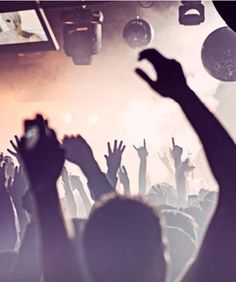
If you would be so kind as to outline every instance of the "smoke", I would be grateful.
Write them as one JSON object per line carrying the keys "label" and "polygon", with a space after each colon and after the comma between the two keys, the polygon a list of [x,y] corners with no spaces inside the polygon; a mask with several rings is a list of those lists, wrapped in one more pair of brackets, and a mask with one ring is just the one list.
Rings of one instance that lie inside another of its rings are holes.
{"label": "smoke", "polygon": [[[116,138],[123,139],[127,145],[124,160],[131,178],[131,184],[137,192],[138,158],[132,147],[133,144],[138,145],[146,138],[149,152],[148,168],[152,184],[167,179],[167,173],[158,159],[157,152],[168,149],[171,144],[171,137],[175,136],[176,142],[184,147],[186,156],[191,152],[194,158],[198,153],[200,148],[198,140],[178,107],[174,102],[162,99],[153,93],[144,82],[135,75],[134,70],[137,65],[138,52],[129,48],[125,43],[122,37],[122,30],[126,22],[136,16],[136,10],[132,8],[133,3],[126,3],[122,5],[116,3],[102,6],[105,16],[103,48],[100,54],[94,58],[91,66],[80,67],[74,66],[70,58],[66,57],[63,50],[35,56],[18,58],[18,63],[13,62],[3,69],[0,83],[2,92],[1,101],[5,106],[1,112],[3,123],[1,138],[3,151],[7,148],[9,139],[16,133],[22,133],[21,123],[24,118],[29,117],[38,112],[42,112],[50,120],[50,124],[55,127],[60,138],[66,133],[81,133],[93,147],[96,157],[105,171],[105,161],[103,156],[106,150],[106,142]],[[210,2],[206,3],[206,20],[204,24],[194,27],[180,26],[178,22],[178,4],[174,2],[161,2],[151,9],[139,9],[139,16],[150,22],[155,31],[155,37],[150,47],[155,47],[168,57],[176,59],[182,63],[189,84],[214,112],[218,102],[213,95],[217,90],[220,83],[208,75],[201,63],[201,47],[208,34],[224,24]],[[142,64],[153,76],[153,69],[146,63]]]}

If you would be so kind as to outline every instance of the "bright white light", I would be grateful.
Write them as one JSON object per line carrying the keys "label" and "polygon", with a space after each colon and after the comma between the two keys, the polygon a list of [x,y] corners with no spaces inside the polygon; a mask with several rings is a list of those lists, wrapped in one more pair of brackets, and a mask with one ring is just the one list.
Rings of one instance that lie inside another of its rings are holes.
{"label": "bright white light", "polygon": [[73,123],[72,122],[72,115],[69,113],[65,113],[63,117],[64,122],[67,124]]}
{"label": "bright white light", "polygon": [[90,116],[89,114],[88,120],[90,124],[96,124],[98,121],[98,116],[95,114],[91,114]]}

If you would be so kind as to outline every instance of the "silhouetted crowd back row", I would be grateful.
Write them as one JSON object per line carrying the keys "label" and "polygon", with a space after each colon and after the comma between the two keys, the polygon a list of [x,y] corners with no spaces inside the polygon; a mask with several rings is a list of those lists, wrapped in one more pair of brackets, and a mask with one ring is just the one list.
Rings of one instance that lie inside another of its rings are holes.
{"label": "silhouetted crowd back row", "polygon": [[[47,121],[39,114],[32,120],[25,120],[25,136],[10,141],[12,149],[8,149],[9,155],[0,155],[0,282],[154,282],[176,281],[191,282],[211,282],[236,281],[236,222],[235,188],[236,178],[236,150],[234,142],[220,123],[188,86],[180,64],[174,60],[169,60],[152,48],[140,53],[139,60],[147,60],[153,64],[159,78],[154,82],[142,69],[136,69],[136,73],[155,91],[164,97],[170,98],[177,102],[194,129],[201,142],[213,174],[219,186],[219,192],[214,192],[203,186],[197,195],[190,195],[187,179],[194,167],[189,158],[183,160],[183,148],[176,144],[173,137],[170,153],[158,156],[169,173],[169,179],[173,179],[173,183],[163,182],[147,188],[147,162],[149,154],[145,139],[140,147],[134,146],[139,162],[138,196],[132,196],[128,172],[128,168],[123,165],[122,156],[125,150],[125,146],[122,141],[107,142],[108,150],[106,157],[107,173],[102,172],[95,158],[91,147],[82,136],[65,136],[63,141],[59,142],[55,133]],[[87,180],[85,184],[80,176],[71,174],[64,165],[65,160],[77,165]],[[63,196],[59,197],[57,187],[59,178],[64,188]],[[118,181],[123,191],[117,192]]]}

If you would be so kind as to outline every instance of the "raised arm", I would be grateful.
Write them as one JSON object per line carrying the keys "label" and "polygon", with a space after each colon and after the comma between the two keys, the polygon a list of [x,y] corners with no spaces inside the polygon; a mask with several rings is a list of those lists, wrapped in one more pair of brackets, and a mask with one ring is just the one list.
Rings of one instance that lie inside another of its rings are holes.
{"label": "raised arm", "polygon": [[72,218],[76,218],[78,216],[77,213],[77,207],[76,202],[74,198],[70,181],[69,174],[65,166],[62,171],[62,180],[64,188],[65,194],[66,199],[68,208],[70,213],[70,215]]}
{"label": "raised arm", "polygon": [[236,236],[236,229],[235,218],[236,214],[235,197],[236,176],[235,172],[236,164],[236,148],[232,139],[217,119],[198,98],[192,90],[188,87],[180,64],[173,60],[167,59],[155,50],[151,49],[145,51],[140,54],[140,60],[145,59],[149,60],[154,66],[157,72],[158,78],[154,82],[143,70],[137,69],[136,71],[153,89],[164,97],[168,97],[174,99],[180,106],[201,140],[204,149],[212,171],[220,187],[220,199],[215,213],[206,234],[197,259],[183,280],[185,282],[208,281],[236,281],[236,272],[235,268],[236,254],[235,240]]}
{"label": "raised arm", "polygon": [[110,183],[114,189],[116,189],[117,179],[118,181],[117,174],[118,170],[121,164],[122,156],[125,149],[125,145],[123,145],[123,141],[120,141],[118,145],[117,140],[116,141],[115,139],[114,144],[112,149],[110,142],[107,143],[108,151],[108,153],[105,157],[107,164],[107,169],[108,167],[107,174],[107,178]]}
{"label": "raised arm", "polygon": [[22,199],[24,194],[27,189],[27,183],[24,171],[23,170],[22,165],[20,168],[16,167],[14,173],[14,178],[12,183],[9,183],[8,188],[9,193],[13,201],[18,217],[20,228],[20,238],[22,241],[26,227],[29,222],[29,219],[25,210],[23,207],[22,203]]}
{"label": "raised arm", "polygon": [[[179,104],[186,116],[200,138],[213,173],[220,185],[224,185],[230,181],[230,183],[235,182],[236,178],[235,170],[236,164],[236,148],[234,142],[227,132],[217,119],[199,99],[193,91],[188,86],[180,64],[176,61],[167,59],[155,50],[152,49],[141,52],[139,60],[147,59],[153,64],[158,76],[158,80],[154,81],[147,76],[147,74],[140,69],[135,70],[143,79],[147,81],[154,90],[164,97],[172,98],[174,100]],[[235,193],[233,187],[226,190],[228,191],[220,191],[228,195],[231,193]]]}
{"label": "raised arm", "polygon": [[67,160],[78,165],[86,177],[88,181],[88,188],[89,186],[91,196],[93,200],[99,200],[104,194],[115,192],[115,190],[112,186],[107,179],[105,174],[101,170],[98,164],[95,159],[91,148],[87,142],[79,135],[75,137],[65,137],[63,141],[63,145],[66,152],[66,156]]}
{"label": "raised arm", "polygon": [[54,132],[47,125],[42,116],[38,115],[34,121],[26,121],[25,125],[30,124],[34,130],[29,129],[21,140],[19,146],[21,156],[24,162],[25,168],[29,178],[30,188],[34,195],[37,212],[40,231],[40,240],[42,251],[42,262],[44,281],[47,282],[55,281],[59,282],[70,281],[78,281],[78,266],[76,262],[76,257],[74,250],[66,232],[56,187],[56,182],[60,175],[64,162],[64,152],[59,143]]}
{"label": "raised arm", "polygon": [[133,146],[135,150],[136,150],[140,161],[139,166],[139,193],[140,195],[144,195],[146,194],[147,170],[147,161],[148,153],[146,144],[146,140],[144,138],[143,143],[143,145],[139,147]]}
{"label": "raised arm", "polygon": [[0,221],[1,225],[0,234],[0,251],[5,251],[14,250],[17,240],[17,234],[15,220],[15,216],[12,203],[8,192],[6,187],[7,185],[5,177],[5,163],[0,164]]}
{"label": "raised arm", "polygon": [[124,193],[128,195],[131,194],[130,186],[130,182],[127,170],[125,166],[123,166],[125,165],[121,166],[118,172],[120,183],[123,185]]}
{"label": "raised arm", "polygon": [[158,155],[159,159],[166,168],[169,174],[169,176],[172,180],[174,177],[174,170],[170,163],[170,161],[168,157],[166,152],[165,151],[163,155],[161,155],[158,151]]}
{"label": "raised arm", "polygon": [[187,186],[187,180],[186,178],[188,174],[194,167],[190,165],[188,157],[185,161],[182,160],[183,148],[175,144],[175,140],[176,139],[172,138],[172,148],[169,149],[175,165],[175,178],[177,194],[178,206],[184,208],[186,207],[187,203],[187,193],[188,195]]}
{"label": "raised arm", "polygon": [[[92,206],[92,205],[84,189],[84,186],[79,176],[77,175],[70,175],[70,184],[71,182],[72,189],[76,189],[79,193],[83,202],[84,207],[87,215],[88,216],[91,210]],[[80,214],[78,214],[78,217],[80,217]]]}

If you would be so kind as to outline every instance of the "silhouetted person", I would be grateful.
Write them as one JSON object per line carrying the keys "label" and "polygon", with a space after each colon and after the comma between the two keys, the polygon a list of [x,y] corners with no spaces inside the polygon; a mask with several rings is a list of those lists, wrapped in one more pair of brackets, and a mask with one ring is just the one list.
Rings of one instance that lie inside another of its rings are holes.
{"label": "silhouetted person", "polygon": [[86,225],[84,236],[84,247],[85,257],[92,277],[94,282],[119,282],[123,281],[136,282],[161,282],[165,281],[166,271],[166,261],[164,257],[165,246],[162,240],[162,234],[160,221],[158,216],[152,208],[140,200],[121,196],[114,196],[114,198],[99,204],[92,212]]}
{"label": "silhouetted person", "polygon": [[214,115],[209,111],[188,86],[180,64],[174,60],[167,59],[154,49],[150,49],[140,53],[140,60],[146,59],[152,63],[158,75],[158,80],[152,80],[142,69],[137,69],[136,72],[157,92],[164,97],[172,98],[178,103],[198,135],[202,144],[210,166],[213,173],[220,187],[220,194],[218,206],[206,233],[204,240],[197,259],[182,281],[186,282],[213,281],[236,281],[236,270],[235,266],[236,256],[236,246],[235,242],[236,234],[236,225],[235,221],[236,211],[235,200],[236,194],[235,190],[236,180],[236,175],[235,171],[236,165],[236,148],[232,139]]}
{"label": "silhouetted person", "polygon": [[25,136],[21,138],[19,145],[19,150],[24,163],[26,172],[27,172],[30,184],[30,188],[35,200],[35,204],[37,213],[40,233],[40,244],[42,256],[42,265],[44,282],[63,282],[67,281],[74,282],[78,282],[79,278],[78,264],[75,251],[72,246],[72,243],[68,237],[65,227],[58,197],[56,183],[61,173],[64,162],[64,151],[58,141],[55,132],[49,128],[46,121],[38,114],[34,120],[25,122],[25,126],[30,123],[33,127],[38,129],[34,133],[37,140],[34,144],[29,147],[30,141],[26,131]]}
{"label": "silhouetted person", "polygon": [[139,193],[140,195],[144,195],[146,194],[147,170],[147,161],[148,153],[146,144],[146,140],[144,138],[143,143],[143,145],[139,147],[137,147],[133,145],[134,149],[136,150],[140,161],[139,166]]}

